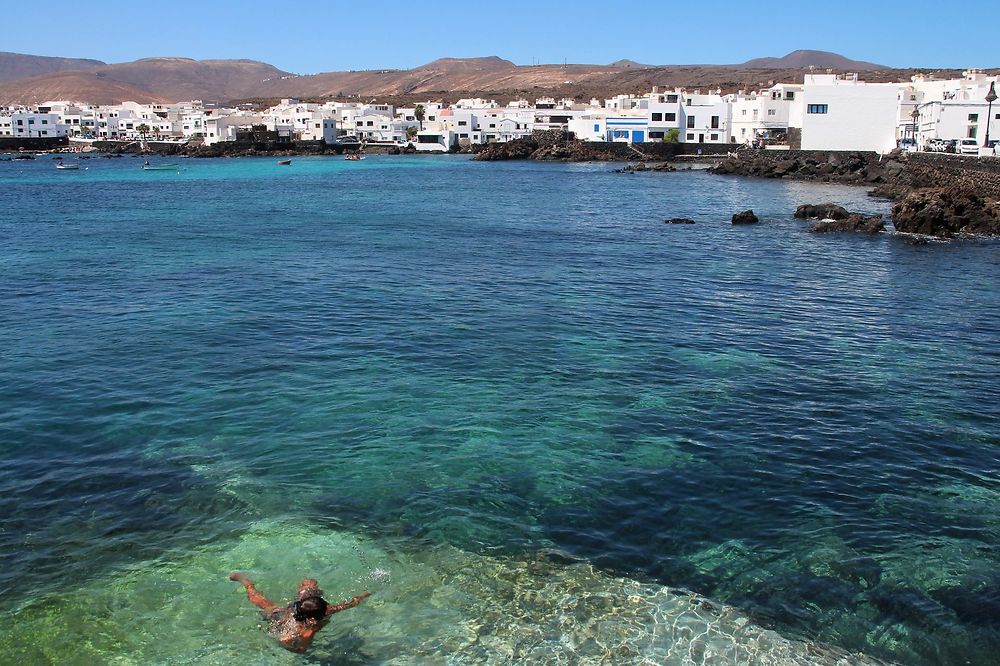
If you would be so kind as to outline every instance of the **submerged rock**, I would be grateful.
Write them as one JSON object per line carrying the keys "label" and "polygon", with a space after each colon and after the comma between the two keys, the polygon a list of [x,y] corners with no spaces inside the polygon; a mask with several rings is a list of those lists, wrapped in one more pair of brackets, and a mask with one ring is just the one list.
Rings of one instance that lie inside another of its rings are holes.
{"label": "submerged rock", "polygon": [[694,220],[687,218],[671,218],[664,220],[664,224],[695,224]]}
{"label": "submerged rock", "polygon": [[732,216],[732,225],[740,225],[755,224],[759,222],[758,217],[754,214],[752,210],[748,210],[737,213]]}

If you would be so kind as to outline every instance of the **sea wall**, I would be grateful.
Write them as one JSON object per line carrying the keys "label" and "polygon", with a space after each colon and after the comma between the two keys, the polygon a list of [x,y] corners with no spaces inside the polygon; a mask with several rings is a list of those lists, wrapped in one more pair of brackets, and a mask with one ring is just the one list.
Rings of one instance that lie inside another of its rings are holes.
{"label": "sea wall", "polygon": [[68,145],[68,137],[62,137],[20,138],[9,137],[0,138],[0,152],[35,151],[54,150]]}

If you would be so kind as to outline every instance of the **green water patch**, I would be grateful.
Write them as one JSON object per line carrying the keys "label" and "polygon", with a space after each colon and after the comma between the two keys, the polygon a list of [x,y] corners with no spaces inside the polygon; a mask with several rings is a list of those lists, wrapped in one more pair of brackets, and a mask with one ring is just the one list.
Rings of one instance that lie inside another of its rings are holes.
{"label": "green water patch", "polygon": [[[28,602],[6,617],[0,630],[0,659],[6,663],[212,664],[377,663],[394,664],[467,663],[833,664],[873,663],[868,659],[822,645],[791,640],[755,625],[737,611],[694,594],[607,575],[585,564],[562,565],[545,558],[521,559],[477,556],[446,546],[418,549],[402,542],[380,544],[348,532],[320,530],[296,521],[259,521],[237,540],[200,548],[182,557],[141,562],[103,578]],[[278,603],[288,602],[302,576],[315,576],[330,598],[345,598],[367,588],[375,594],[362,606],[338,615],[318,636],[312,653],[305,658],[285,652],[262,630],[263,616],[247,602],[241,587],[226,578],[236,568],[256,580],[262,593]]]}

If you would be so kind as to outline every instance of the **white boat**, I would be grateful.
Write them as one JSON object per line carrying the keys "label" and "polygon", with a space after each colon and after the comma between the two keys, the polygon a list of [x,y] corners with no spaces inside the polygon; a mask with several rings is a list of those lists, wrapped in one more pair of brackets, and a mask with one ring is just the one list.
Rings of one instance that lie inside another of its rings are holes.
{"label": "white boat", "polygon": [[179,166],[175,164],[151,165],[147,163],[142,166],[142,169],[148,171],[175,171],[179,170]]}
{"label": "white boat", "polygon": [[64,163],[60,162],[55,165],[56,169],[63,170],[79,170],[79,164],[74,164]]}

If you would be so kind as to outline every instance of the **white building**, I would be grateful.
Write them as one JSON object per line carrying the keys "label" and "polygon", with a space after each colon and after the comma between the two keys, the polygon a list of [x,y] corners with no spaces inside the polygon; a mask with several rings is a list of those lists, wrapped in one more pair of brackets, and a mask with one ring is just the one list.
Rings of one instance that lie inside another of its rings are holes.
{"label": "white building", "polygon": [[692,93],[683,93],[681,109],[683,121],[680,137],[681,142],[692,143],[731,143],[731,105],[718,93],[702,94],[696,91]]}
{"label": "white building", "polygon": [[859,81],[856,74],[844,77],[825,75],[806,75],[802,94],[805,111],[802,122],[802,150],[850,150],[888,152],[895,149],[898,118],[898,84],[870,84]]}
{"label": "white building", "polygon": [[52,113],[43,113],[35,111],[19,111],[9,115],[11,136],[15,138],[51,138],[67,136],[67,127],[60,123],[58,114]]}

